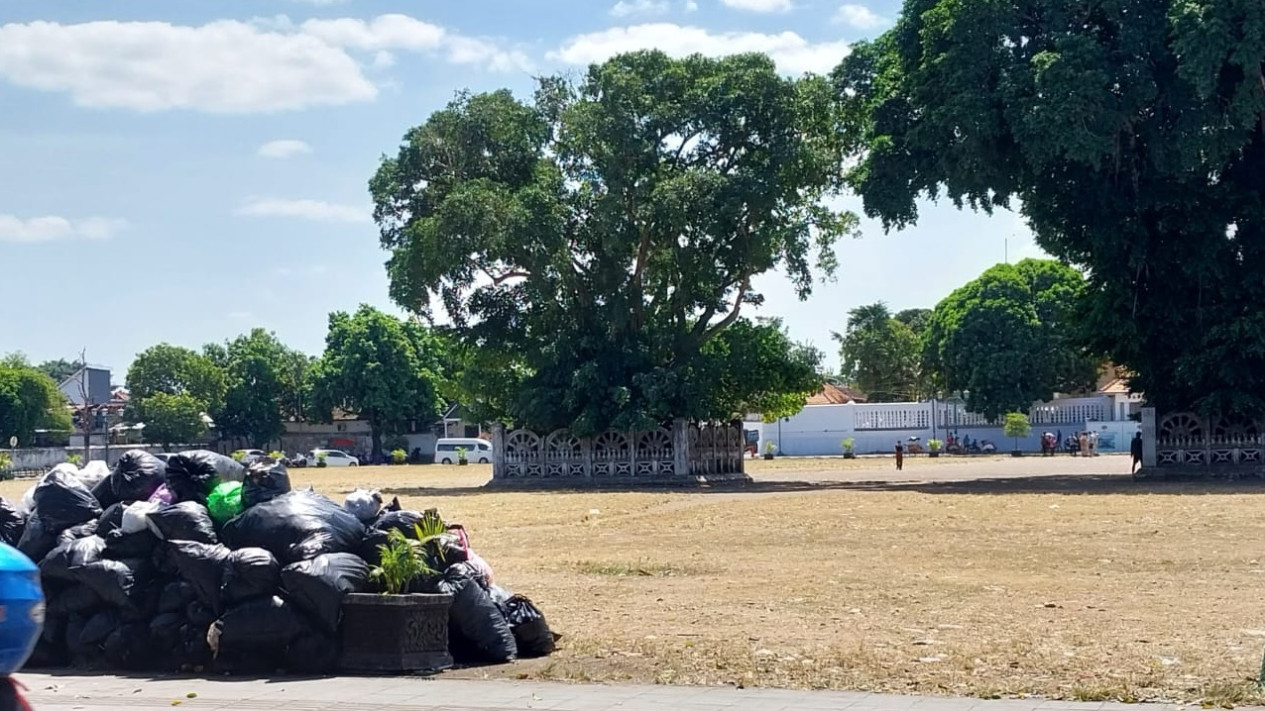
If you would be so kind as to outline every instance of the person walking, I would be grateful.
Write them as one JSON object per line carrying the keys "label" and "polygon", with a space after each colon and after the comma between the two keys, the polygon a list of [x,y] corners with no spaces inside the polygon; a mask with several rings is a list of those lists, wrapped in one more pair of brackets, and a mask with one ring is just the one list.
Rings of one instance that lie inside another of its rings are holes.
{"label": "person walking", "polygon": [[1143,445],[1142,434],[1139,430],[1131,441],[1130,447],[1132,463],[1131,474],[1135,472],[1142,465],[1143,450]]}
{"label": "person walking", "polygon": [[904,446],[899,440],[895,444],[895,457],[896,467],[898,471],[903,470],[903,464]]}

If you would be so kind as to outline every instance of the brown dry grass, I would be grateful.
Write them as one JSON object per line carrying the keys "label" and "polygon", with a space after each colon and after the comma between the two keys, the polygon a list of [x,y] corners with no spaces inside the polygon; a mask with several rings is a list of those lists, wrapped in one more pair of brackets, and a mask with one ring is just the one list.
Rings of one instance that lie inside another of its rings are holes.
{"label": "brown dry grass", "polygon": [[[1039,695],[1087,701],[1167,699],[1229,705],[1261,702],[1253,685],[1265,639],[1265,620],[1257,596],[1265,571],[1260,545],[1265,536],[1261,494],[1239,488],[1160,487],[1100,480],[1085,493],[1043,493],[1043,487],[1021,485],[1002,493],[988,486],[820,487],[806,491],[763,489],[747,492],[508,492],[477,489],[490,476],[486,466],[295,470],[292,479],[338,498],[357,485],[373,486],[417,508],[434,507],[468,527],[473,546],[495,567],[499,583],[533,598],[565,637],[553,658],[458,673],[462,675],[685,684],[733,684],[983,696]],[[757,478],[784,479],[796,469],[760,462],[753,466]],[[6,482],[0,495],[18,494],[23,485]],[[816,467],[850,468],[854,463],[832,460]]]}

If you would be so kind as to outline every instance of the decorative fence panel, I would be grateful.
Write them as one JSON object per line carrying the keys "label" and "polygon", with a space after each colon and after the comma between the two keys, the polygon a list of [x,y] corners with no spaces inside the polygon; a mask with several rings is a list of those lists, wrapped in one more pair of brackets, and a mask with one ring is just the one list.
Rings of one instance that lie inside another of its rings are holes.
{"label": "decorative fence panel", "polygon": [[639,432],[606,431],[593,438],[579,438],[562,429],[545,435],[522,429],[507,431],[500,424],[493,427],[493,477],[496,481],[553,483],[564,486],[569,482],[666,482],[705,479],[745,479],[743,459],[745,440],[741,424],[691,424],[679,419],[670,426]]}
{"label": "decorative fence panel", "polygon": [[1240,416],[1205,416],[1189,412],[1168,414],[1158,419],[1155,429],[1155,464],[1156,468],[1229,467],[1260,467],[1265,464],[1265,429],[1256,419]]}

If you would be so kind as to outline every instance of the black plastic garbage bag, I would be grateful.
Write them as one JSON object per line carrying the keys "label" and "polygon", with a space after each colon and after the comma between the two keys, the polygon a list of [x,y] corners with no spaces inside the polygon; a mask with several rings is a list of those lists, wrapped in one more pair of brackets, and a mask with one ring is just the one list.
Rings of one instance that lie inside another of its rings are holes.
{"label": "black plastic garbage bag", "polygon": [[101,559],[77,569],[75,574],[80,583],[92,589],[107,604],[122,608],[139,606],[143,600],[152,570],[150,563],[145,559],[135,559],[119,560]]}
{"label": "black plastic garbage bag", "polygon": [[324,674],[334,671],[338,664],[340,653],[339,639],[334,635],[326,635],[310,628],[299,633],[290,643],[286,651],[284,667],[287,672],[299,674]]}
{"label": "black plastic garbage bag", "polygon": [[99,650],[95,645],[86,645],[81,641],[88,621],[94,615],[86,614],[81,615],[76,614],[68,617],[63,628],[64,639],[62,645],[66,650],[71,659],[71,662],[77,666],[84,666],[89,656],[95,657],[98,655],[93,653],[94,649]]}
{"label": "black plastic garbage bag", "polygon": [[104,537],[113,531],[121,528],[124,514],[127,504],[120,502],[107,506],[99,518],[96,533]]}
{"label": "black plastic garbage bag", "polygon": [[321,554],[353,551],[359,546],[364,534],[364,528],[360,521],[344,509],[323,496],[310,491],[293,491],[247,509],[224,526],[221,539],[232,548],[260,547],[271,551],[283,564],[306,560]]}
{"label": "black plastic garbage bag", "polygon": [[247,654],[268,651],[281,667],[285,648],[306,627],[293,608],[280,597],[273,596],[249,601],[228,609],[214,624],[218,631],[218,650],[221,655]]}
{"label": "black plastic garbage bag", "polygon": [[120,529],[116,529],[104,537],[106,541],[105,557],[117,560],[131,558],[147,558],[151,556],[160,541],[153,533],[147,530],[136,533],[126,534]]}
{"label": "black plastic garbage bag", "polygon": [[45,523],[44,519],[37,513],[28,518],[27,524],[19,541],[17,547],[21,552],[33,561],[40,561],[59,544],[59,535],[60,531]]}
{"label": "black plastic garbage bag", "polygon": [[131,450],[124,453],[117,462],[110,474],[94,487],[93,492],[104,507],[121,502],[145,501],[165,482],[166,464],[154,455],[142,450]]}
{"label": "black plastic garbage bag", "polygon": [[499,605],[510,626],[516,641],[519,658],[531,658],[547,656],[555,650],[555,638],[547,623],[543,614],[529,599],[521,595],[513,595]]}
{"label": "black plastic garbage bag", "polygon": [[21,538],[26,524],[26,515],[6,499],[0,497],[0,542],[13,546],[17,544]]}
{"label": "black plastic garbage bag", "polygon": [[372,528],[385,532],[393,530],[399,530],[407,537],[416,539],[415,525],[421,522],[423,516],[422,512],[407,510],[397,510],[384,512],[373,524]]}
{"label": "black plastic garbage bag", "polygon": [[102,509],[90,490],[76,477],[64,471],[55,469],[47,474],[36,487],[33,494],[36,514],[48,528],[57,532],[98,518],[102,514]]}
{"label": "black plastic garbage bag", "polygon": [[189,501],[205,504],[208,495],[221,478],[217,466],[222,455],[203,450],[196,450],[177,454],[169,459],[166,466],[166,484],[178,502]]}
{"label": "black plastic garbage bag", "polygon": [[189,541],[168,541],[166,545],[169,555],[173,559],[180,578],[192,586],[198,600],[213,610],[221,610],[220,590],[223,578],[224,565],[230,553],[229,549],[221,545],[211,545]]}
{"label": "black plastic garbage bag", "polygon": [[76,584],[65,589],[56,599],[57,604],[66,615],[78,613],[86,613],[99,607],[103,604],[99,595],[90,587],[80,584]]}
{"label": "black plastic garbage bag", "polygon": [[261,461],[255,463],[247,469],[243,482],[242,497],[243,508],[248,508],[266,502],[291,491],[291,483],[285,466],[279,463],[265,463]]}
{"label": "black plastic garbage bag", "polygon": [[233,551],[225,561],[221,590],[221,599],[226,606],[232,606],[255,598],[270,597],[277,593],[281,583],[281,566],[271,552],[261,548],[248,547]]}
{"label": "black plastic garbage bag", "polygon": [[197,668],[209,664],[212,660],[212,653],[207,641],[207,630],[210,623],[197,625],[191,622],[180,629],[183,643],[181,663],[183,668]]}
{"label": "black plastic garbage bag", "polygon": [[85,566],[103,559],[106,548],[106,541],[97,536],[68,541],[54,549],[40,561],[39,567],[42,578],[67,582],[80,582],[78,571]]}
{"label": "black plastic garbage bag", "polygon": [[204,505],[193,501],[184,501],[173,505],[163,507],[151,513],[147,517],[151,527],[157,531],[164,540],[173,541],[181,540],[209,544],[213,544],[218,542],[215,532],[214,524],[208,511]]}
{"label": "black plastic garbage bag", "polygon": [[139,670],[147,667],[153,651],[149,630],[148,620],[145,624],[137,623],[126,624],[112,632],[103,644],[103,657],[111,669]]}
{"label": "black plastic garbage bag", "polygon": [[71,541],[96,535],[99,529],[98,521],[94,520],[75,526],[73,526],[61,532],[57,537],[57,544],[60,545]]}
{"label": "black plastic garbage bag", "polygon": [[464,566],[457,565],[450,568],[437,584],[440,591],[452,594],[454,598],[449,614],[450,651],[456,661],[464,663],[502,663],[514,660],[517,655],[516,641],[508,622],[488,592],[464,570]]}
{"label": "black plastic garbage bag", "polygon": [[389,544],[389,536],[387,532],[379,530],[375,528],[368,528],[356,552],[362,558],[372,566],[380,565],[381,560],[381,547]]}
{"label": "black plastic garbage bag", "polygon": [[189,583],[181,580],[169,582],[163,586],[159,597],[157,609],[159,613],[176,613],[183,618],[183,614],[188,605],[197,599],[197,595],[193,586]]}
{"label": "black plastic garbage bag", "polygon": [[361,592],[367,587],[370,566],[358,556],[348,553],[322,554],[311,559],[286,566],[281,572],[282,584],[292,604],[307,615],[324,631],[331,634],[337,631],[341,615],[342,602],[348,593]]}
{"label": "black plastic garbage bag", "polygon": [[149,624],[149,636],[154,648],[156,658],[160,660],[166,660],[165,667],[178,669],[180,664],[179,660],[183,655],[183,643],[182,628],[187,624],[183,615],[171,612],[164,612],[156,616]]}
{"label": "black plastic garbage bag", "polygon": [[100,646],[119,626],[118,617],[113,610],[102,610],[86,618],[79,635],[78,643],[83,647]]}
{"label": "black plastic garbage bag", "polygon": [[218,618],[216,614],[208,605],[196,600],[190,603],[186,610],[186,617],[190,624],[200,628],[205,635],[208,627]]}

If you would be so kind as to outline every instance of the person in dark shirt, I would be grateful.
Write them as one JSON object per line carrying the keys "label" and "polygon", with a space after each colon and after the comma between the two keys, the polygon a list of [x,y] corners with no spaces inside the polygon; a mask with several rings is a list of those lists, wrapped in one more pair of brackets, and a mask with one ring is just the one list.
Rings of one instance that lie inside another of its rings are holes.
{"label": "person in dark shirt", "polygon": [[896,467],[898,471],[903,470],[903,463],[904,445],[898,440],[895,445],[895,455]]}
{"label": "person in dark shirt", "polygon": [[1131,452],[1132,464],[1131,473],[1135,472],[1142,465],[1143,447],[1142,432],[1137,432],[1131,442]]}

